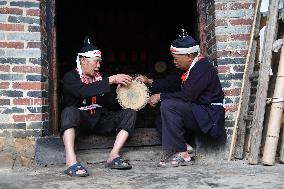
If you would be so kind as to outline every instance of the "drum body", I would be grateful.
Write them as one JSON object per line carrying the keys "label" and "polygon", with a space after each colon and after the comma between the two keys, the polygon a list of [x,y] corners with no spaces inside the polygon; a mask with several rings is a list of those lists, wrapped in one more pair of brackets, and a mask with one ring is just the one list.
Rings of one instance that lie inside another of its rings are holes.
{"label": "drum body", "polygon": [[133,80],[131,84],[127,86],[118,85],[117,89],[116,89],[118,101],[122,108],[127,109],[125,108],[129,108],[137,111],[145,107],[148,101],[149,97],[149,90],[147,86],[144,83],[137,80]]}

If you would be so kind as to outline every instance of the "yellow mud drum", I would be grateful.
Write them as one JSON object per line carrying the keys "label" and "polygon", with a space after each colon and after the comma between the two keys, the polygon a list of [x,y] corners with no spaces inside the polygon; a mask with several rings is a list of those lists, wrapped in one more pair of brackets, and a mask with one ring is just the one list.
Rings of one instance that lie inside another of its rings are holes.
{"label": "yellow mud drum", "polygon": [[145,107],[149,98],[149,90],[147,86],[144,83],[137,80],[133,80],[131,84],[127,86],[125,86],[119,85],[116,90],[117,96],[118,101],[122,108],[127,109],[125,108],[129,108],[137,111]]}

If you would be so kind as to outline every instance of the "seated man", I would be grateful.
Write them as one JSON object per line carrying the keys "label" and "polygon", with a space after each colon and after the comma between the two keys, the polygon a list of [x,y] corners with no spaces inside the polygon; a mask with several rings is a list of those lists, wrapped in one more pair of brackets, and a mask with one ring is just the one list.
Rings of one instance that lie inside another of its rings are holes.
{"label": "seated man", "polygon": [[[187,35],[186,31],[182,30],[179,38],[173,41],[170,49],[174,63],[178,69],[185,71],[181,76],[179,81],[174,78],[170,81],[166,80],[153,80],[143,76],[137,78],[144,82],[152,85],[152,91],[160,91],[160,93],[153,94],[149,100],[149,104],[154,107],[161,101],[160,113],[161,112],[160,120],[156,122],[158,131],[160,131],[162,138],[162,149],[167,153],[167,158],[161,160],[158,166],[175,166],[184,165],[191,160],[189,153],[192,148],[187,144],[185,136],[189,133],[201,133],[208,134],[214,138],[220,138],[225,132],[224,126],[225,118],[225,114],[223,104],[224,95],[217,72],[213,65],[203,56],[199,52],[199,46],[193,38]],[[168,88],[179,85],[178,89],[175,91],[167,91]]]}
{"label": "seated man", "polygon": [[65,146],[66,156],[66,166],[68,167],[65,173],[71,176],[88,176],[89,174],[86,169],[77,161],[75,153],[74,145],[76,134],[83,132],[94,132],[98,134],[105,134],[113,132],[117,133],[115,142],[107,160],[105,166],[109,168],[120,169],[128,169],[132,168],[130,164],[122,159],[119,153],[127,139],[131,134],[133,132],[136,120],[136,112],[130,109],[120,110],[114,112],[107,109],[96,104],[96,96],[110,92],[110,84],[118,84],[127,85],[131,83],[133,79],[129,76],[124,74],[118,74],[102,79],[102,78],[99,72],[101,61],[101,53],[90,41],[86,36],[83,47],[78,54],[76,62],[77,62],[77,68],[65,74],[63,80],[63,98],[65,107],[62,112],[61,117],[61,125],[60,132]]}

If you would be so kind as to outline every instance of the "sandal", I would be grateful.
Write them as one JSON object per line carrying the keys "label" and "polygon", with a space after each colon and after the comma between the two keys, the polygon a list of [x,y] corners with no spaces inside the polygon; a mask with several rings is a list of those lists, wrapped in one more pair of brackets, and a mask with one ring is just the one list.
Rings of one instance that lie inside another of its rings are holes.
{"label": "sandal", "polygon": [[[76,163],[72,165],[67,169],[63,172],[66,174],[73,177],[84,177],[89,176],[89,173],[88,173],[86,168],[82,166],[78,161],[77,163]],[[77,171],[78,171],[81,170],[85,171],[85,173],[77,173]]]}
{"label": "sandal", "polygon": [[186,159],[179,155],[174,155],[170,158],[165,160],[161,160],[158,165],[158,167],[171,167],[186,166],[192,164],[191,161],[191,157],[190,157]]}
{"label": "sandal", "polygon": [[109,163],[107,162],[106,161],[105,168],[115,169],[118,169],[123,170],[130,169],[133,167],[129,164],[130,163],[126,161],[121,157],[120,156],[114,159],[110,162]]}

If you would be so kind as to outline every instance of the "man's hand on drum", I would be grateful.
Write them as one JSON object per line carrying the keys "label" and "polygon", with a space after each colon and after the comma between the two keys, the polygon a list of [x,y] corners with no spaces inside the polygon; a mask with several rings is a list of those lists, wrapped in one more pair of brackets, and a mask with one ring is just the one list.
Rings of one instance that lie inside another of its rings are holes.
{"label": "man's hand on drum", "polygon": [[109,79],[109,83],[111,84],[115,83],[118,84],[127,85],[131,84],[132,80],[132,77],[128,76],[130,75],[122,74],[115,74],[117,75],[110,76]]}
{"label": "man's hand on drum", "polygon": [[160,100],[160,94],[156,94],[152,95],[149,99],[148,102],[150,106],[155,107],[158,103]]}
{"label": "man's hand on drum", "polygon": [[153,79],[150,79],[145,76],[139,75],[141,76],[136,77],[135,80],[138,80],[146,84],[152,85],[153,81]]}

